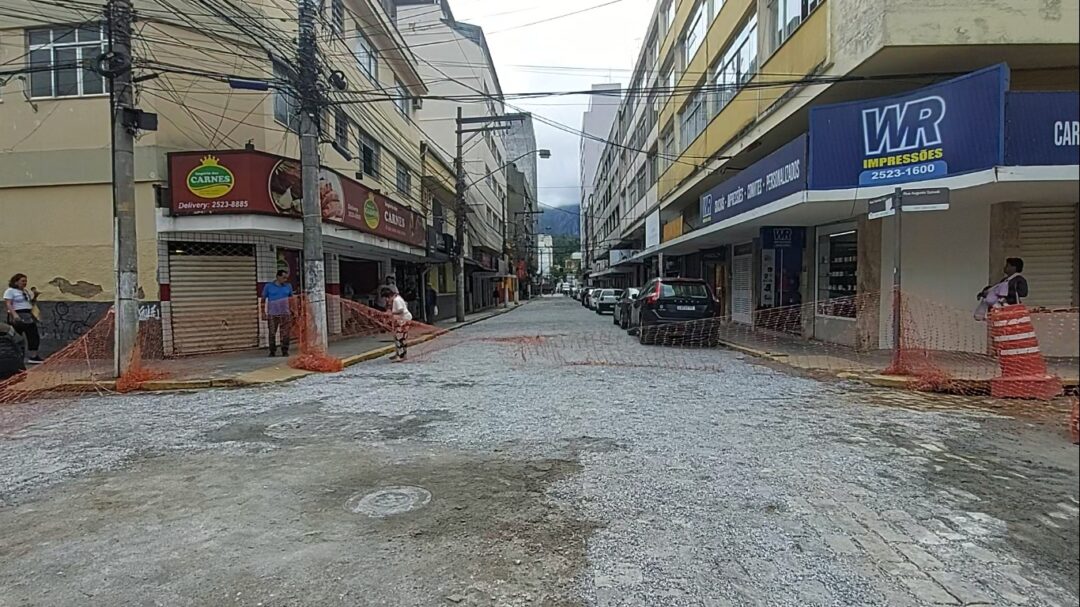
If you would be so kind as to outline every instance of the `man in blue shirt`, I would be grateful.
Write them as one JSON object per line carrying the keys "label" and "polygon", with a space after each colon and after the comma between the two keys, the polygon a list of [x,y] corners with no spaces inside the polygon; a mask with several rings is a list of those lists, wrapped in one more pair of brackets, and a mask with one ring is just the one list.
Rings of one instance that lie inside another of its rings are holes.
{"label": "man in blue shirt", "polygon": [[287,357],[290,340],[291,324],[291,298],[293,294],[292,284],[288,282],[289,275],[287,270],[279,270],[274,281],[265,285],[263,289],[261,301],[261,318],[268,322],[269,344],[269,357],[277,356],[277,338],[280,333],[282,355]]}

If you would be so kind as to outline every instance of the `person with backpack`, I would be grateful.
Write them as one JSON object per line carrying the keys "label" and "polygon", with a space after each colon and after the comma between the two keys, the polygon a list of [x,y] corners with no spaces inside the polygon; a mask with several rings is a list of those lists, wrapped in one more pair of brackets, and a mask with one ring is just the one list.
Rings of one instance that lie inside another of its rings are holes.
{"label": "person with backpack", "polygon": [[35,314],[35,305],[40,293],[33,287],[27,290],[28,278],[26,274],[18,273],[12,276],[3,295],[8,321],[17,333],[25,337],[27,344],[27,362],[31,364],[39,364],[43,362],[39,355],[40,337],[38,326],[38,320]]}
{"label": "person with backpack", "polygon": [[0,382],[20,373],[26,369],[24,362],[25,352],[25,339],[17,333],[12,325],[0,321]]}

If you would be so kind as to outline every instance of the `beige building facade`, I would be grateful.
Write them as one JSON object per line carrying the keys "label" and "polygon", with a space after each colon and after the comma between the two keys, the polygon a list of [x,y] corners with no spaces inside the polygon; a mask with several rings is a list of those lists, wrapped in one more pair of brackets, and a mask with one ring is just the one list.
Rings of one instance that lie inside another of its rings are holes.
{"label": "beige building facade", "polygon": [[[292,84],[295,80],[296,2],[242,3],[243,19],[193,4],[189,13],[171,13],[156,3],[135,3],[134,67],[137,106],[158,116],[158,129],[136,134],[135,165],[140,289],[144,319],[162,324],[164,354],[182,355],[259,346],[267,337],[257,318],[258,288],[287,266],[299,290],[301,240],[297,183],[287,182],[299,156],[298,103]],[[28,69],[0,80],[0,151],[1,274],[26,273],[42,293],[43,334],[52,348],[70,341],[101,317],[113,299],[113,265],[109,100],[105,79],[87,67],[106,49],[107,31],[81,9],[37,11],[29,2],[15,2],[4,15],[25,14],[26,18],[0,17],[0,64]],[[433,229],[431,209],[438,183],[433,173],[446,170],[447,158],[425,153],[426,136],[414,118],[426,89],[410,51],[393,23],[392,5],[372,0],[327,0],[318,19],[322,86],[328,91],[320,121],[321,183],[340,199],[323,206],[328,292],[368,303],[375,286],[387,276],[396,276],[399,286],[418,299],[430,253],[446,245]],[[207,159],[229,172],[236,184],[230,193],[207,197],[195,196],[190,177]],[[452,232],[452,217],[444,217],[439,226]],[[337,73],[346,83],[342,89],[329,81]]]}

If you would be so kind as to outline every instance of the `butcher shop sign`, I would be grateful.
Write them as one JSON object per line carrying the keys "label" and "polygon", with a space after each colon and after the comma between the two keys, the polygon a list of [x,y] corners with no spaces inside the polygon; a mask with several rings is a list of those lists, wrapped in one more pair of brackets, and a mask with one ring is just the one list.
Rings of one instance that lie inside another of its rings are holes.
{"label": "butcher shop sign", "polygon": [[[171,211],[174,216],[225,214],[260,214],[295,217],[302,216],[302,189],[300,165],[297,161],[261,152],[244,150],[169,153]],[[426,246],[425,222],[423,216],[332,170],[323,168],[319,172],[319,194],[323,221],[341,225],[363,232],[420,247]]]}

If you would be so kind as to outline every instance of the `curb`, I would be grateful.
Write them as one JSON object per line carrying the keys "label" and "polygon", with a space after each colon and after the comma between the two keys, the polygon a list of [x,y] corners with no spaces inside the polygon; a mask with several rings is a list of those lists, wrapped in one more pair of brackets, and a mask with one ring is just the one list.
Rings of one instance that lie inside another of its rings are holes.
{"label": "curb", "polygon": [[[260,369],[230,377],[222,378],[177,380],[155,380],[146,382],[135,392],[159,392],[182,391],[215,388],[234,388],[287,383],[316,374],[316,372],[289,368],[291,372],[288,376],[263,380],[259,379],[245,379],[244,376],[253,373],[257,373]],[[407,344],[412,346],[436,339],[457,330],[509,313],[522,307],[524,303],[498,310],[480,318],[473,319],[433,333],[409,340]],[[389,345],[342,358],[343,366],[348,367],[380,358],[394,352],[394,345]]]}

